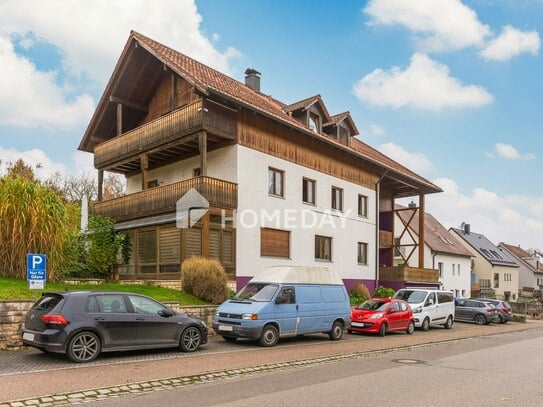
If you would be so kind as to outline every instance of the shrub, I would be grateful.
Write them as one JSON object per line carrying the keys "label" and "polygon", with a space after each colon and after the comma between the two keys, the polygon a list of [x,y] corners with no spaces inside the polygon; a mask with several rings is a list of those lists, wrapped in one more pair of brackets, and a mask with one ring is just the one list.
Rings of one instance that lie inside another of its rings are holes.
{"label": "shrub", "polygon": [[350,296],[350,301],[351,305],[357,305],[362,303],[368,299],[370,298],[370,293],[368,289],[365,285],[361,283],[357,283],[351,288],[349,298]]}
{"label": "shrub", "polygon": [[374,296],[374,297],[379,298],[388,298],[392,297],[395,293],[395,292],[392,288],[382,287],[384,286],[379,286],[375,289]]}
{"label": "shrub", "polygon": [[192,257],[182,262],[181,277],[181,282],[182,288],[185,292],[215,304],[219,304],[225,301],[228,293],[227,286],[228,279],[223,267],[218,260],[212,260],[200,257]]}

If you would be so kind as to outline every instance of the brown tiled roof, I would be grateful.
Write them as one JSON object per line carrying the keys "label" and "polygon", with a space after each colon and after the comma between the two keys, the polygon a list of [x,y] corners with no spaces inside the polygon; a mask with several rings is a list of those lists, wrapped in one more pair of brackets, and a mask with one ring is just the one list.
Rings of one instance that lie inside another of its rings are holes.
{"label": "brown tiled roof", "polygon": [[[461,244],[455,236],[451,233],[435,218],[430,214],[425,211],[424,222],[424,240],[431,250],[437,252],[471,257],[471,253]],[[395,209],[402,209],[396,212],[405,224],[408,222],[414,210],[401,205],[395,205]],[[419,231],[419,219],[417,214],[412,219],[409,226],[412,231],[418,235]]]}
{"label": "brown tiled roof", "polygon": [[529,267],[535,272],[539,272],[543,273],[543,265],[540,263],[538,269],[531,264],[526,261],[533,257],[527,251],[523,249],[519,246],[512,245],[501,242],[500,245],[506,249],[514,256],[519,260],[523,261],[524,264]]}
{"label": "brown tiled roof", "polygon": [[[415,181],[428,192],[441,192],[440,188],[369,146],[353,138],[351,148],[323,134],[315,134],[305,125],[288,114],[286,109],[292,108],[273,98],[260,92],[255,91],[238,81],[173,49],[132,30],[130,36],[98,107],[93,116],[81,143],[80,148],[86,145],[95,121],[99,118],[98,110],[107,98],[115,79],[120,73],[121,60],[126,57],[128,46],[135,40],[141,46],[163,63],[205,94],[215,94],[242,106],[258,112],[270,118],[301,131],[311,136],[331,144],[340,149],[348,151],[373,164]],[[326,109],[319,94],[312,97],[296,103],[297,104],[305,103],[309,100],[315,99],[320,101],[324,110]]]}

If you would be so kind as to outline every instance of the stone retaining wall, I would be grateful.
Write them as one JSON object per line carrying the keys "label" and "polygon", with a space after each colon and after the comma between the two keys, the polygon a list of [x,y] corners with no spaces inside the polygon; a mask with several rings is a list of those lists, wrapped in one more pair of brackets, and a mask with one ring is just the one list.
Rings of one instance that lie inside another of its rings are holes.
{"label": "stone retaining wall", "polygon": [[[26,314],[35,301],[0,301],[0,351],[5,350],[17,350],[23,347],[21,339],[21,330]],[[217,306],[193,306],[181,307],[176,303],[164,303],[176,311],[202,319],[208,325],[209,331],[209,335],[215,335],[211,327],[212,320],[216,310]]]}

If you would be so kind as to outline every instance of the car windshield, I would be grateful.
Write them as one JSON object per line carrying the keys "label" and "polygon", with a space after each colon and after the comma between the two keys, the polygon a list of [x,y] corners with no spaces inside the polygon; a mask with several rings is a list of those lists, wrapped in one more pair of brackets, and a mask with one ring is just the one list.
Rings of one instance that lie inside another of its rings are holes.
{"label": "car windshield", "polygon": [[360,310],[383,311],[384,311],[389,303],[390,302],[372,300],[368,300],[358,306],[357,309]]}
{"label": "car windshield", "polygon": [[234,296],[233,300],[249,300],[261,302],[270,302],[278,288],[278,285],[274,284],[264,283],[250,283],[247,285]]}
{"label": "car windshield", "polygon": [[415,304],[422,303],[425,299],[427,292],[423,291],[403,290],[399,290],[394,297],[394,298],[401,299],[411,304]]}

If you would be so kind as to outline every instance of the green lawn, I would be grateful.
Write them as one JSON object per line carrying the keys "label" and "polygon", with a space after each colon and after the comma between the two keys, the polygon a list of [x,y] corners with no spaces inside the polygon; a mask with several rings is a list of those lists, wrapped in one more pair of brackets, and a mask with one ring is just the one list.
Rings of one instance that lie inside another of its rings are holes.
{"label": "green lawn", "polygon": [[[198,305],[210,305],[207,302],[184,292],[171,289],[153,286],[139,285],[122,285],[115,283],[96,285],[85,284],[75,285],[51,283],[47,282],[45,291],[72,291],[91,290],[96,291],[100,290],[117,291],[126,291],[146,295],[162,302],[176,302],[183,306]],[[41,290],[29,290],[27,281],[13,278],[0,278],[0,300],[32,300],[38,296],[41,296]]]}

